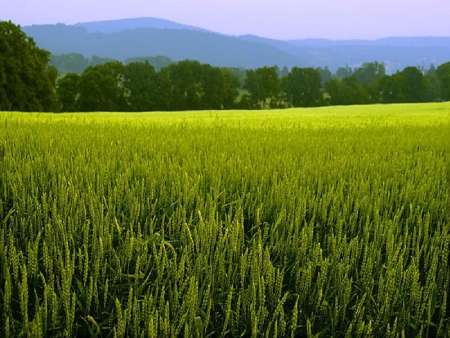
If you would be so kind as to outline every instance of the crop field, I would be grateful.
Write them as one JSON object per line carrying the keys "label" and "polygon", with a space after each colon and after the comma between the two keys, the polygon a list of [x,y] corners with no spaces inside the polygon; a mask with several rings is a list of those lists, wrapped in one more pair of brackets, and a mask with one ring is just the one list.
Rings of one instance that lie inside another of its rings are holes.
{"label": "crop field", "polygon": [[0,113],[0,337],[62,337],[224,337],[449,337],[450,322],[449,283],[450,207],[450,103],[359,106],[265,111],[57,114]]}

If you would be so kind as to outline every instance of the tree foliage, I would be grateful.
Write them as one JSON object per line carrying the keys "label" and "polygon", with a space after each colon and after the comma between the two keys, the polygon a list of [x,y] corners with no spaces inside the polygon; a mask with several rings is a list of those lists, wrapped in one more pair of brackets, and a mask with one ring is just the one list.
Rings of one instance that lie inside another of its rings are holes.
{"label": "tree foliage", "polygon": [[57,81],[56,69],[49,65],[50,57],[49,53],[41,49],[15,25],[10,22],[0,22],[0,110],[42,111],[49,110],[74,111],[137,111],[223,109],[239,108],[250,109],[292,107],[310,107],[324,105],[342,105],[376,103],[418,102],[450,100],[450,62],[425,71],[416,67],[408,67],[391,75],[387,74],[384,64],[376,62],[367,63],[355,68],[347,66],[339,68],[334,74],[327,68],[290,68],[265,67],[254,69],[221,68],[189,60],[174,63],[166,57],[140,57],[120,62],[95,56],[87,58],[79,54],[52,56],[51,63],[59,68],[63,74]]}
{"label": "tree foliage", "polygon": [[41,111],[50,111],[56,109],[56,104],[55,83],[57,75],[56,70],[48,65],[50,54],[47,52],[37,47],[34,41],[21,31],[20,27],[10,22],[0,22],[0,110]]}
{"label": "tree foliage", "polygon": [[422,72],[417,67],[407,67],[402,71],[397,73],[392,76],[386,77],[383,78],[380,85],[381,97],[382,102],[394,103],[395,102],[424,102],[427,94],[426,80]]}
{"label": "tree foliage", "polygon": [[144,111],[167,110],[218,109],[232,108],[238,95],[239,81],[230,70],[218,68],[192,61],[183,61],[178,63],[170,65],[158,73],[149,62],[133,62],[125,65],[118,62],[111,62],[87,68],[80,76],[76,74],[68,74],[58,80],[58,91],[62,111]]}
{"label": "tree foliage", "polygon": [[322,95],[321,74],[318,70],[311,68],[296,68],[298,67],[292,69],[284,80],[284,89],[286,93],[289,104],[295,107],[302,107],[300,106],[309,107],[321,105],[322,99]]}
{"label": "tree foliage", "polygon": [[118,62],[112,62],[93,67],[89,67],[83,74],[80,81],[80,89],[79,106],[81,111],[122,111],[126,109],[125,89],[124,85],[125,75],[125,69],[124,65]]}
{"label": "tree foliage", "polygon": [[148,111],[157,110],[160,104],[159,99],[158,76],[153,66],[146,62],[134,62],[127,65],[124,70],[124,87],[126,88],[127,106],[131,111]]}
{"label": "tree foliage", "polygon": [[439,79],[440,84],[440,88],[441,98],[444,100],[449,101],[450,99],[450,62],[448,62],[438,67],[436,71],[437,78]]}
{"label": "tree foliage", "polygon": [[247,71],[245,84],[244,87],[249,93],[249,100],[251,107],[260,108],[273,107],[278,105],[279,98],[281,90],[281,85],[277,67],[264,67]]}
{"label": "tree foliage", "polygon": [[81,79],[79,75],[71,73],[65,76],[58,80],[57,85],[57,92],[59,100],[60,106],[60,111],[73,112],[79,110],[80,84]]}

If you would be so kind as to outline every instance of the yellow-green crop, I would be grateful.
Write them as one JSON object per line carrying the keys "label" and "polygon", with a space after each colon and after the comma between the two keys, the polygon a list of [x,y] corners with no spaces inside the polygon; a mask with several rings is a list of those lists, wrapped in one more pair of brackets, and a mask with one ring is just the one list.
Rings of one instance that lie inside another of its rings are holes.
{"label": "yellow-green crop", "polygon": [[131,114],[42,114],[0,113],[0,336],[58,337],[63,336],[146,337],[214,337],[218,336],[287,337],[446,337],[450,327],[448,298],[449,286],[450,202],[449,187],[450,103],[435,104],[370,106],[266,111],[198,112]]}

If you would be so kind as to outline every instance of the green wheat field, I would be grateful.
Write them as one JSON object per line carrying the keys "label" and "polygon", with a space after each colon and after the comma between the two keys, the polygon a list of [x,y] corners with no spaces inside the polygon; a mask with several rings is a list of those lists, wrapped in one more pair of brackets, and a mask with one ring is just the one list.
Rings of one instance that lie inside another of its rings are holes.
{"label": "green wheat field", "polygon": [[450,194],[450,103],[385,105],[261,111],[142,113],[42,114],[0,113],[0,337],[11,337],[307,337],[448,337],[450,326],[449,296]]}

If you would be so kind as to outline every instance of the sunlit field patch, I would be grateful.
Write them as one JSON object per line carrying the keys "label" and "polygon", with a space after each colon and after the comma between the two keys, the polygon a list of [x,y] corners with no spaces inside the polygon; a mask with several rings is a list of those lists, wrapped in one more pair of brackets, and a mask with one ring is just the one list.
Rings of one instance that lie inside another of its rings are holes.
{"label": "sunlit field patch", "polygon": [[261,336],[274,337],[321,336],[378,337],[447,336],[449,328],[449,183],[450,103],[383,105],[259,111],[214,111],[192,112],[47,114],[0,113],[0,321],[3,336],[173,336]]}

